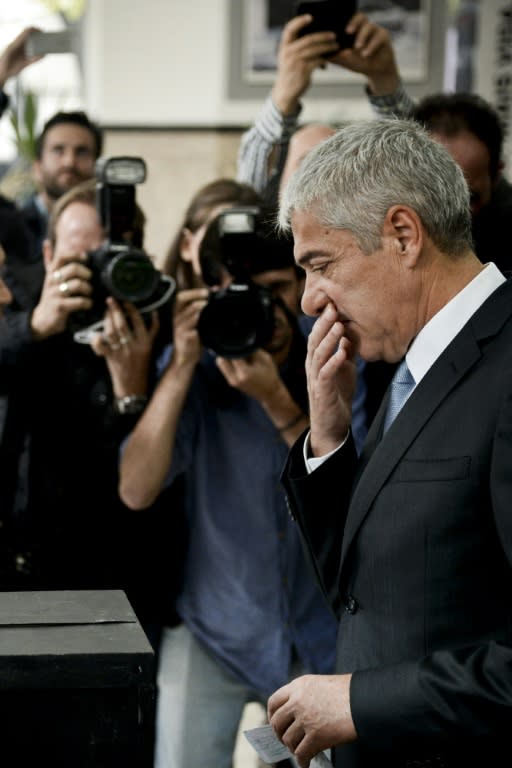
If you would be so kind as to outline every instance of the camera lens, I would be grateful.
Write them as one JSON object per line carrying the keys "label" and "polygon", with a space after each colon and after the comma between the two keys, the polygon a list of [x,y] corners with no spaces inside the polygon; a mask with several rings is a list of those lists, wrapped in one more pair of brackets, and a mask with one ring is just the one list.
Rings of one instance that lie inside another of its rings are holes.
{"label": "camera lens", "polygon": [[105,272],[103,276],[104,282],[107,288],[116,299],[123,301],[139,302],[147,300],[154,292],[159,281],[159,273],[145,253],[132,250],[118,254],[111,259],[106,266]]}
{"label": "camera lens", "polygon": [[229,358],[242,357],[265,345],[272,336],[274,320],[271,294],[266,289],[250,284],[233,283],[228,288],[210,293],[208,302],[201,313],[198,324],[198,331],[202,342],[205,346],[221,356]]}

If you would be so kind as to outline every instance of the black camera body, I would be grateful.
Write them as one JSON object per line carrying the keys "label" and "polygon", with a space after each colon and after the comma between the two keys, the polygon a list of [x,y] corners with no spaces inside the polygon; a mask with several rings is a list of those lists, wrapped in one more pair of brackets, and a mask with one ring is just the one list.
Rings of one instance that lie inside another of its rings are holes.
{"label": "black camera body", "polygon": [[229,208],[219,214],[208,226],[201,244],[199,255],[203,279],[208,286],[219,286],[227,270],[233,281],[225,288],[211,290],[207,304],[202,311],[197,326],[200,338],[204,346],[221,356],[228,358],[244,357],[268,343],[272,337],[274,326],[274,300],[270,291],[252,281],[251,276],[260,272],[293,265],[293,250],[290,242],[279,238],[275,231],[270,211],[256,206]]}
{"label": "black camera body", "polygon": [[99,249],[95,251],[88,252],[86,264],[92,271],[93,300],[97,306],[97,311],[104,311],[106,296],[112,296],[120,302],[126,301],[141,305],[148,301],[153,294],[159,282],[159,274],[149,258],[142,249],[109,241]]}
{"label": "black camera body", "polygon": [[203,345],[222,357],[231,358],[243,357],[264,346],[271,339],[274,325],[273,304],[272,294],[268,290],[249,281],[243,282],[235,281],[226,288],[210,292],[207,305],[201,312],[197,327]]}
{"label": "black camera body", "polygon": [[86,264],[92,272],[92,308],[86,312],[78,312],[71,316],[70,320],[75,330],[74,337],[76,341],[88,343],[92,332],[99,330],[106,307],[106,297],[111,296],[120,302],[131,302],[142,312],[149,311],[162,303],[175,288],[173,279],[163,276],[143,249],[143,226],[142,215],[136,204],[135,185],[144,182],[146,177],[146,167],[144,161],[137,157],[99,158],[96,165],[96,205],[102,226],[108,235],[99,249],[87,253]]}

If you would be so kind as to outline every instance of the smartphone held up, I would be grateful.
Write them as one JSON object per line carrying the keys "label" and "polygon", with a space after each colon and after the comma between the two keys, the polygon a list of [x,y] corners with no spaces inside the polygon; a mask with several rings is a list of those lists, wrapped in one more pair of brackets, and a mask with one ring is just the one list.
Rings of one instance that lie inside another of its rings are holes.
{"label": "smartphone held up", "polygon": [[32,57],[55,53],[68,53],[72,52],[72,36],[70,28],[65,30],[52,31],[33,30],[28,37],[25,46],[25,51],[28,56]]}
{"label": "smartphone held up", "polygon": [[345,28],[349,21],[357,10],[357,0],[311,0],[304,2],[296,2],[294,16],[309,14],[314,18],[311,22],[299,32],[299,37],[317,32],[331,31],[336,33],[336,38],[340,49],[352,48],[356,36],[346,33]]}

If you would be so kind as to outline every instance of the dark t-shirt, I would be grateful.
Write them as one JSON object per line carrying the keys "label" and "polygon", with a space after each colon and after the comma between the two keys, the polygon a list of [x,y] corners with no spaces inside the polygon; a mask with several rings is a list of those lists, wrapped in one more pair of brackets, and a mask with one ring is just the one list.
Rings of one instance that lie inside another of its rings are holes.
{"label": "dark t-shirt", "polygon": [[494,262],[502,272],[508,272],[512,270],[512,248],[510,244],[512,232],[512,184],[502,177],[498,182],[495,188],[490,202],[473,220],[473,235],[475,251],[482,263]]}

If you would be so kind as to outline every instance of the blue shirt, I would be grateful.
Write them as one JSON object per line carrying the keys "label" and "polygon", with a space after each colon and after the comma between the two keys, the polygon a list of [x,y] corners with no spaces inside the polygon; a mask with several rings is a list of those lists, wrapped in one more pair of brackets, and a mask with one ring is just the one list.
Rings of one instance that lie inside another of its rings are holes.
{"label": "blue shirt", "polygon": [[[179,422],[172,465],[166,483],[182,472],[186,474],[186,503],[190,530],[183,588],[177,603],[178,613],[197,639],[226,669],[265,697],[288,681],[293,646],[307,671],[314,673],[331,673],[334,669],[337,623],[317,585],[312,571],[304,555],[295,524],[288,514],[280,476],[289,448],[258,402],[227,385],[207,352],[199,363]],[[168,361],[171,351],[167,349],[162,363]]]}

